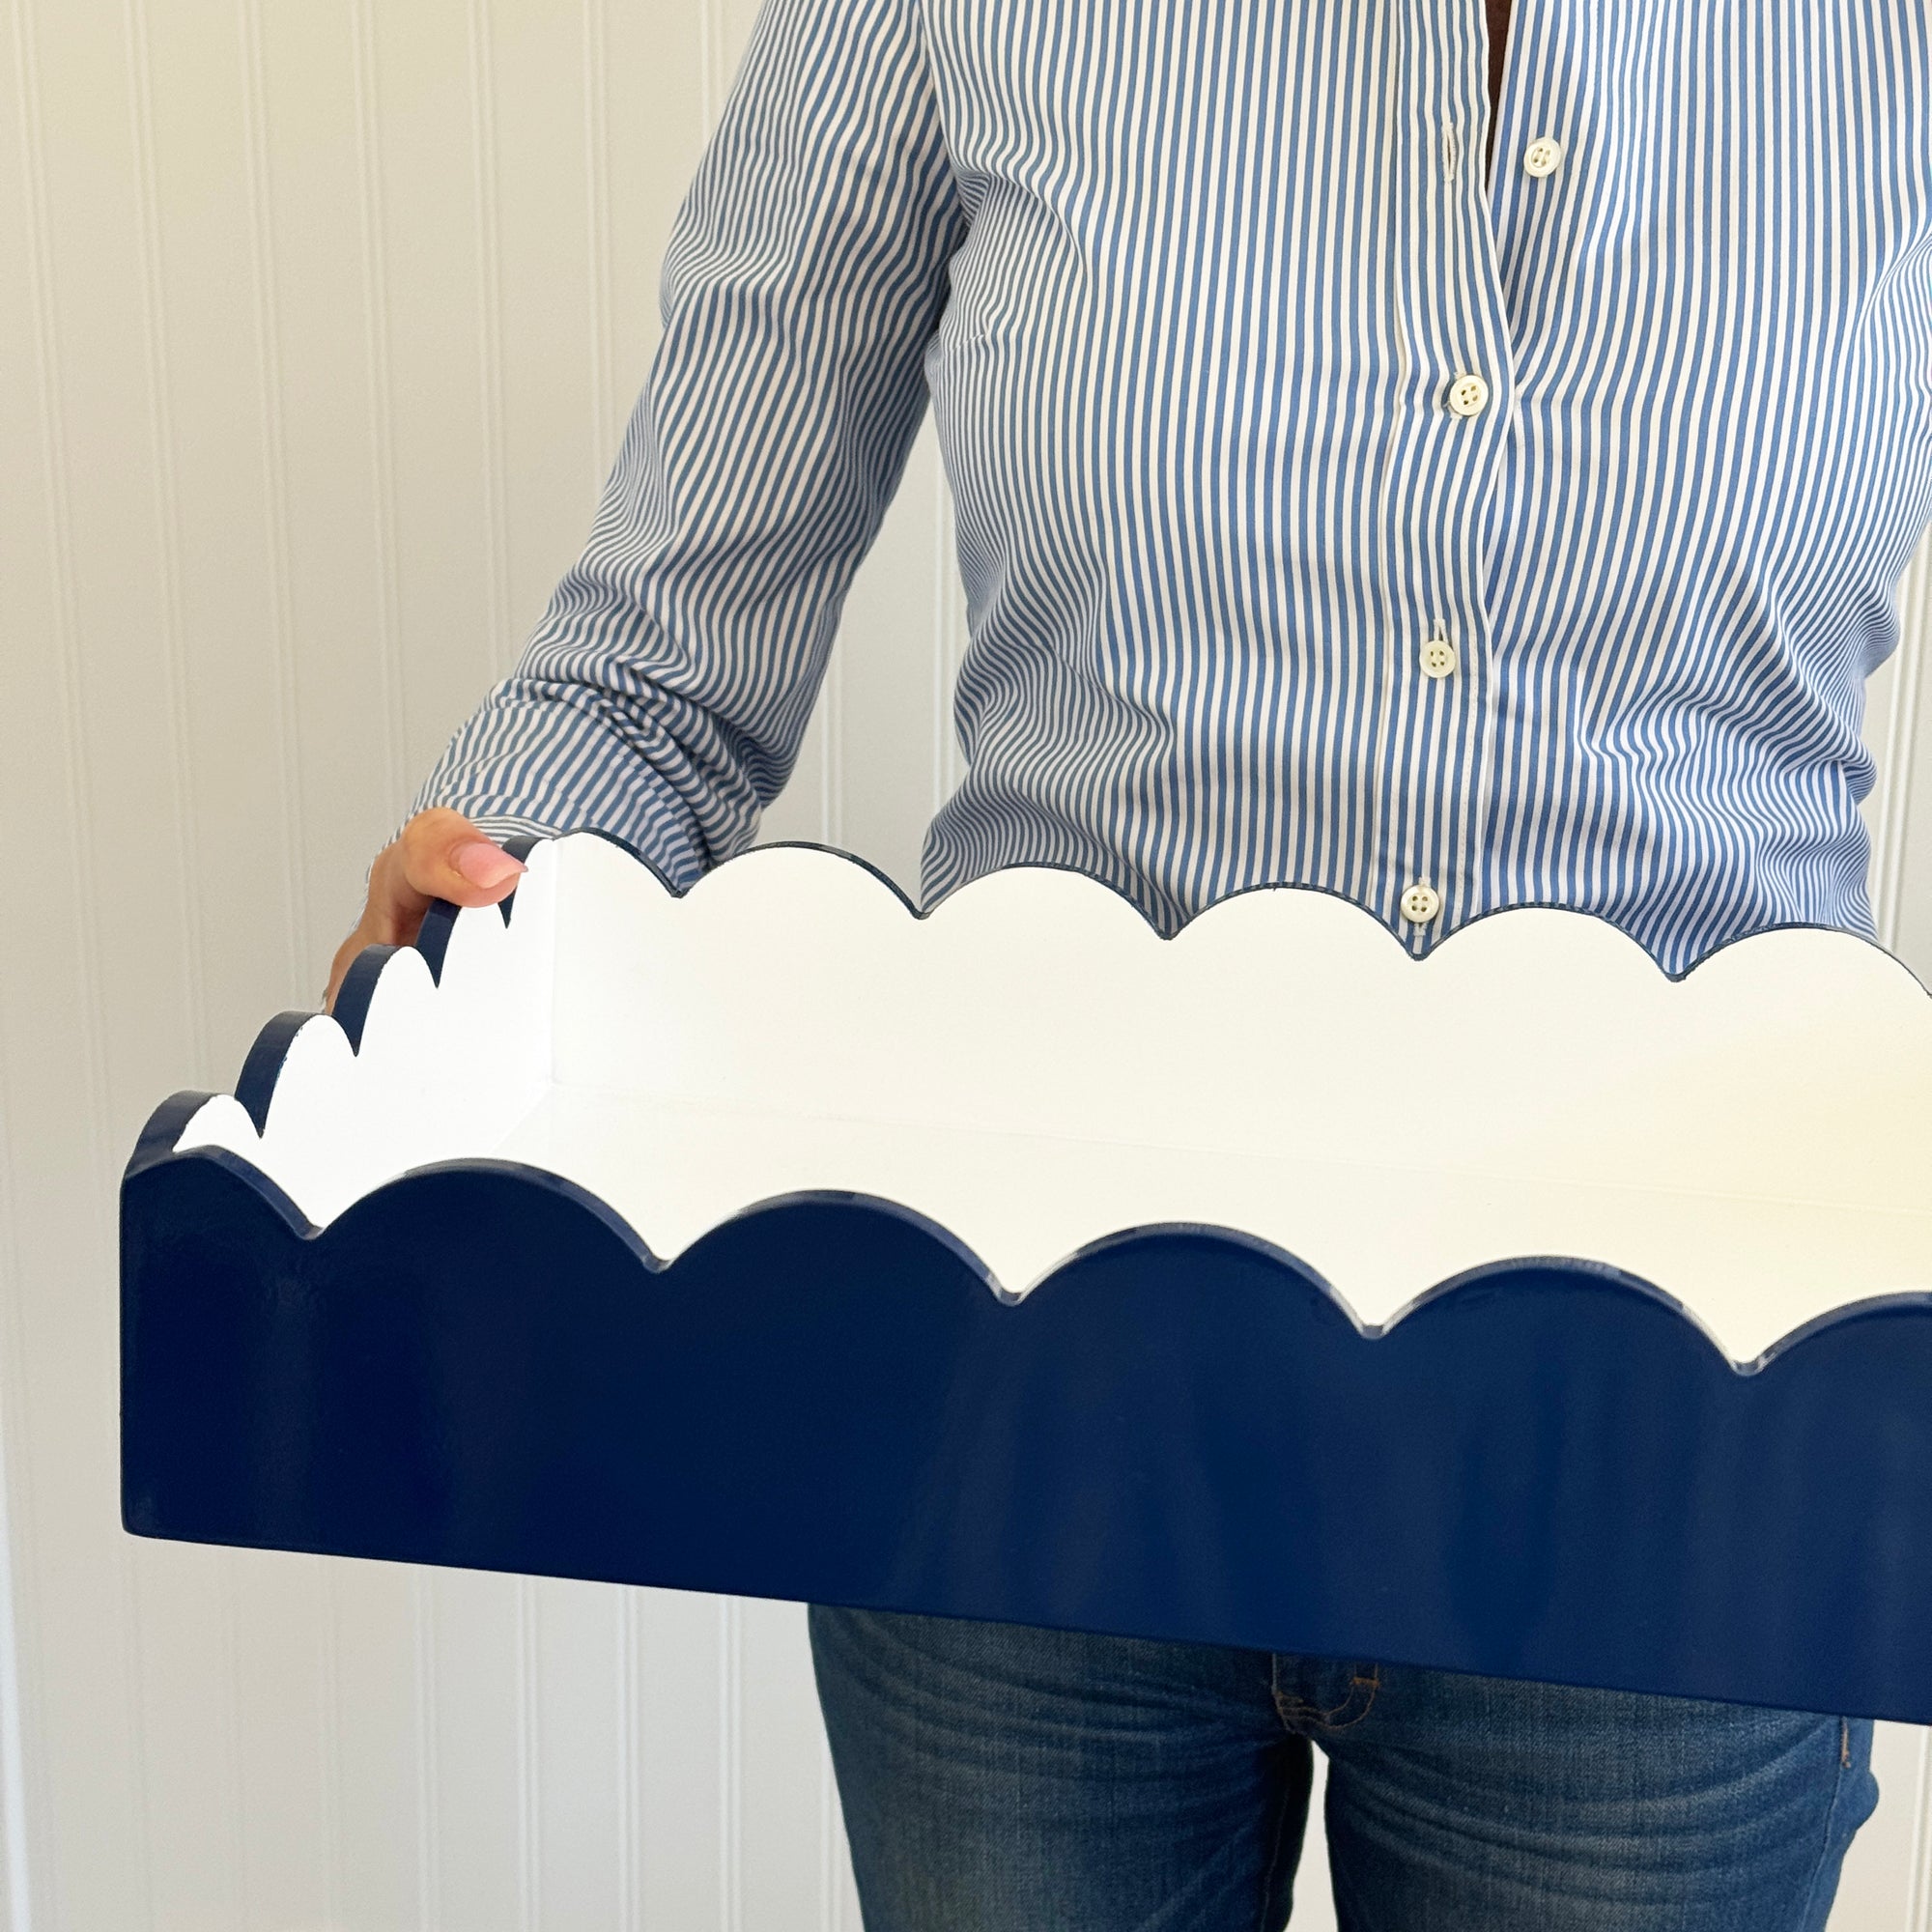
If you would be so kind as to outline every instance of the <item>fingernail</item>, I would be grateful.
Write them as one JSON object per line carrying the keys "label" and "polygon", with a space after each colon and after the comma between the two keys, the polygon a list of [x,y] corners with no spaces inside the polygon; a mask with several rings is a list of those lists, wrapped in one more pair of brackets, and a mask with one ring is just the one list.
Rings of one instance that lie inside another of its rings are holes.
{"label": "fingernail", "polygon": [[463,876],[481,889],[489,890],[526,870],[526,866],[493,842],[481,839],[469,841],[455,848],[451,854],[451,863]]}

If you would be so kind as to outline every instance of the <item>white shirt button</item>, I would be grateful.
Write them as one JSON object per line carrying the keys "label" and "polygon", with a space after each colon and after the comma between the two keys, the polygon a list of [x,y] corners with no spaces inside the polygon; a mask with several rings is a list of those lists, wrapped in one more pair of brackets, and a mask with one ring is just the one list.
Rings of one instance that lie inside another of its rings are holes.
{"label": "white shirt button", "polygon": [[1478,415],[1490,400],[1490,387],[1481,376],[1465,373],[1453,378],[1446,394],[1447,407],[1458,416],[1466,418]]}
{"label": "white shirt button", "polygon": [[1432,679],[1444,679],[1454,673],[1458,667],[1459,659],[1456,647],[1449,639],[1440,637],[1428,639],[1422,647],[1420,654],[1421,669]]}
{"label": "white shirt button", "polygon": [[1435,921],[1441,909],[1441,896],[1434,888],[1426,883],[1416,882],[1406,888],[1402,895],[1401,908],[1404,919],[1411,924],[1426,925]]}
{"label": "white shirt button", "polygon": [[1560,143],[1552,137],[1545,135],[1531,142],[1523,155],[1523,164],[1527,174],[1540,179],[1553,173],[1561,161],[1562,150]]}

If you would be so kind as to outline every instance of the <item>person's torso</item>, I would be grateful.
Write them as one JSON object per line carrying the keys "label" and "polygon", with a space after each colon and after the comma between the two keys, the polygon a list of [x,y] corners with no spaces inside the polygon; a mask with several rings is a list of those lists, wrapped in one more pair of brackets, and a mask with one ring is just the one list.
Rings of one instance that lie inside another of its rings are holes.
{"label": "person's torso", "polygon": [[[928,838],[928,894],[995,864],[1045,859],[1108,875],[1166,927],[1243,885],[1293,879],[1358,898],[1418,948],[1494,906],[1541,900],[1600,910],[1677,966],[1742,930],[1790,918],[1863,924],[1861,679],[1893,644],[1892,586],[1932,508],[1932,19],[1915,0],[1781,0],[1721,8],[1516,3],[1490,182],[1482,1],[923,0],[927,52],[967,225],[927,371],[957,509],[973,635],[959,692],[970,776]],[[1439,902],[1434,918],[1405,919],[1404,893],[1425,885]]]}

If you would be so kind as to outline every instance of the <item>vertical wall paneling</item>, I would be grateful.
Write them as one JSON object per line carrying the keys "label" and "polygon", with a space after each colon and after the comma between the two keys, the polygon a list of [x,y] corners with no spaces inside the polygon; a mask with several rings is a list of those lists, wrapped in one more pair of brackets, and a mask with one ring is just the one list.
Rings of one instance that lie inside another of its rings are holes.
{"label": "vertical wall paneling", "polygon": [[539,1645],[540,1601],[534,1579],[520,1577],[513,1584],[516,1642],[518,1809],[519,1932],[535,1932],[541,1910],[541,1854],[537,1799],[540,1772],[541,1730],[537,1695],[536,1653]]}
{"label": "vertical wall paneling", "polygon": [[715,1599],[649,1590],[639,1594],[641,1675],[639,1716],[644,1741],[639,1823],[640,1832],[641,1924],[651,1932],[700,1932],[723,1925],[724,1905],[719,1851],[723,1801],[721,1698],[724,1658],[720,1641],[722,1620]]}
{"label": "vertical wall paneling", "polygon": [[[53,667],[68,788],[61,818],[71,878],[91,881],[95,875],[95,825],[77,670],[79,643],[69,469],[49,242],[34,12],[28,0],[14,0],[14,29],[18,112],[28,207],[27,278],[32,297],[41,426],[41,464],[53,585]],[[105,1174],[108,1158],[103,1134],[108,1106],[102,1048],[105,1027],[99,993],[99,940],[84,899],[75,923],[74,951],[84,1020],[80,1039],[89,1150],[95,1174]]]}
{"label": "vertical wall paneling", "polygon": [[498,4],[492,11],[491,67],[497,91],[492,120],[499,305],[497,384],[501,400],[500,432],[510,654],[518,649],[551,594],[559,571],[580,549],[591,519],[600,476],[585,476],[583,429],[597,414],[598,263],[586,241],[598,223],[597,186],[585,157],[600,146],[584,71],[585,24],[581,4],[564,12]]}
{"label": "vertical wall paneling", "polygon": [[1904,907],[1917,748],[1920,722],[1927,631],[1932,628],[1932,545],[1921,544],[1900,587],[1901,641],[1894,658],[1880,762],[1882,776],[1874,840],[1873,884],[1875,912],[1883,944],[1897,950]]}
{"label": "vertical wall paneling", "polygon": [[283,778],[284,861],[289,870],[287,896],[291,980],[310,970],[314,954],[308,918],[310,898],[298,834],[301,782],[294,627],[290,583],[288,490],[280,347],[275,285],[273,215],[270,199],[260,0],[239,0],[242,114],[246,151],[246,186],[250,232],[261,425],[260,469],[272,618],[272,634],[279,682],[279,753]]}
{"label": "vertical wall paneling", "polygon": [[414,1577],[402,1566],[344,1561],[323,1567],[331,1601],[324,1623],[328,1644],[323,1662],[322,1706],[332,1745],[323,1877],[329,1918],[323,1919],[321,1900],[311,1906],[309,1923],[356,1928],[427,1927],[435,1922],[422,1907],[423,1845],[415,1634],[412,1612]]}
{"label": "vertical wall paneling", "polygon": [[[29,1725],[46,1706],[42,1687],[33,1682],[37,1656],[28,1594],[39,1547],[29,1531],[33,1498],[25,1407],[24,1259],[15,1219],[23,1189],[17,1169],[25,1154],[14,1132],[9,1028],[11,978],[0,967],[0,1894],[8,1932],[31,1932],[35,1874],[46,1850],[45,1781],[31,1753]],[[0,385],[0,449],[37,447],[45,440],[43,362],[40,350],[44,208],[29,186],[38,157],[28,120],[29,63],[19,0],[8,17],[7,95],[14,137],[0,146],[0,253],[31,270],[0,279],[0,341],[35,342],[37,368]],[[24,607],[30,581],[43,586],[42,608],[21,611],[28,622],[43,617],[52,587],[46,564],[48,519],[38,497],[44,466],[38,460],[13,475],[0,464],[0,575]],[[7,773],[16,725],[0,688],[0,774]],[[12,676],[14,641],[0,632],[0,686]],[[32,571],[25,549],[30,530],[42,568]]]}
{"label": "vertical wall paneling", "polygon": [[380,101],[372,0],[347,0],[354,81],[355,141],[363,298],[364,351],[368,373],[370,512],[376,569],[375,628],[380,666],[384,769],[387,801],[400,801],[408,782],[404,760],[404,709],[396,526],[395,437],[388,310],[384,182],[379,132]]}
{"label": "vertical wall paneling", "polygon": [[1932,985],[1932,699],[1928,699],[1926,686],[1932,675],[1926,660],[1932,657],[1932,598],[1919,615],[1915,635],[1918,656],[1916,697],[1917,724],[1906,742],[1907,789],[1900,815],[1904,828],[1896,906],[1896,944],[1898,952]]}
{"label": "vertical wall paneling", "polygon": [[326,6],[261,6],[257,20],[284,500],[285,563],[297,708],[300,859],[309,939],[293,989],[298,999],[312,1001],[327,954],[354,916],[356,883],[384,820],[397,761],[391,751],[396,724],[384,564],[391,518],[379,326],[386,278],[379,248],[382,213],[368,122],[367,37],[343,0]]}
{"label": "vertical wall paneling", "polygon": [[719,1723],[721,1766],[718,1825],[720,1932],[743,1932],[743,1609],[739,1601],[726,1597],[716,1600],[719,1624],[720,1690]]}
{"label": "vertical wall paneling", "polygon": [[[37,626],[7,644],[9,736],[9,824],[45,826],[39,852],[14,855],[9,896],[39,913],[31,943],[7,963],[5,1009],[34,1019],[8,1032],[9,1120],[35,1119],[12,1202],[22,1361],[34,1363],[12,1420],[35,1495],[25,1515],[34,1530],[75,1522],[94,1499],[105,1457],[70,1456],[62,1419],[71,1413],[99,1427],[111,1417],[112,1331],[100,1294],[106,1245],[97,1237],[67,1241],[76,1198],[98,1202],[111,1166],[96,806],[83,654],[70,396],[99,338],[71,339],[77,237],[95,215],[112,147],[93,171],[74,153],[70,129],[51,139],[43,94],[74,74],[123,102],[115,36],[77,48],[65,15],[48,25],[29,0],[14,0],[10,35],[24,233],[21,254],[32,362],[14,377],[36,396],[34,433],[11,445],[31,475],[44,539],[44,596],[24,570],[7,585],[20,621]],[[43,1922],[149,1923],[145,1838],[141,1824],[139,1694],[131,1674],[128,1566],[121,1551],[98,1542],[84,1552],[33,1536],[22,1623],[33,1634],[34,1785],[29,1857]],[[14,665],[30,637],[38,657],[33,680]],[[73,1298],[63,1306],[49,1297],[71,1280]]]}
{"label": "vertical wall paneling", "polygon": [[139,281],[156,549],[161,573],[155,627],[164,662],[169,701],[166,712],[169,778],[180,808],[173,820],[177,838],[176,861],[182,893],[180,933],[188,996],[185,1016],[195,1067],[208,1065],[208,1034],[205,1015],[205,940],[198,872],[188,847],[195,811],[195,782],[187,718],[188,695],[183,605],[177,449],[172,421],[172,387],[168,374],[147,0],[127,0],[124,22],[129,111],[136,158],[134,184],[139,211]]}
{"label": "vertical wall paneling", "polygon": [[1907,1877],[1906,1932],[1932,1932],[1932,1730],[1921,1731],[1918,1738],[1915,1821]]}
{"label": "vertical wall paneling", "polygon": [[341,1593],[354,1582],[350,1572],[325,1560],[318,1565],[323,1630],[319,1675],[323,1810],[320,1822],[324,1848],[321,1893],[325,1924],[341,1924],[345,1876],[352,1861],[345,1856],[342,1828],[346,1794],[342,1750],[344,1709],[341,1681],[342,1640]]}
{"label": "vertical wall paneling", "polygon": [[396,600],[403,670],[404,782],[401,794],[384,799],[365,837],[378,839],[397,821],[418,779],[495,669],[487,493],[478,486],[488,468],[481,339],[471,25],[466,0],[412,0],[409,7],[370,5],[377,98],[376,163],[383,185],[381,209],[386,345],[392,383]]}
{"label": "vertical wall paneling", "polygon": [[934,642],[931,659],[933,765],[930,810],[935,814],[950,798],[963,777],[963,765],[952,715],[954,690],[966,637],[964,591],[958,571],[953,502],[942,463],[933,464],[933,563]]}
{"label": "vertical wall paneling", "polygon": [[[172,569],[180,608],[179,661],[171,665],[168,707],[180,715],[189,783],[176,788],[163,768],[139,787],[147,815],[175,810],[196,876],[187,890],[201,901],[200,987],[155,1006],[152,1031],[159,1073],[168,1084],[227,1084],[254,1030],[243,1009],[267,996],[281,1006],[316,983],[294,957],[291,839],[307,830],[282,748],[289,662],[276,647],[271,545],[264,539],[263,399],[255,305],[257,240],[248,189],[250,150],[235,0],[149,0],[141,16],[154,180],[156,358],[148,379],[161,393],[117,431],[124,444],[155,414],[162,421],[161,458],[173,472],[159,529],[161,584]],[[141,664],[164,611],[130,612],[131,631],[103,655]],[[168,1043],[196,1018],[206,1041],[197,1064],[184,1065]],[[351,754],[320,718],[301,722],[344,767]],[[317,252],[304,246],[284,254],[305,278]],[[141,1030],[121,1014],[117,1051]],[[153,1099],[130,1086],[127,1104],[136,1112]],[[87,104],[70,100],[64,111],[84,127]],[[132,770],[117,781],[123,793],[137,788]],[[93,574],[106,576],[110,559],[97,555]]]}
{"label": "vertical wall paneling", "polygon": [[740,1607],[743,1646],[740,1667],[745,1746],[741,1766],[742,1835],[738,1924],[753,1931],[777,1924],[802,1932],[822,1924],[826,1910],[842,1915],[844,1887],[849,1883],[842,1834],[826,1830],[831,1806],[823,1781],[827,1753],[810,1667],[806,1619],[801,1605],[749,1599]]}
{"label": "vertical wall paneling", "polygon": [[468,0],[473,183],[484,465],[483,495],[485,562],[490,589],[488,633],[483,667],[485,683],[502,672],[509,653],[510,618],[507,525],[503,469],[502,296],[498,227],[495,65],[490,0]]}
{"label": "vertical wall paneling", "polygon": [[639,1592],[627,1588],[620,1591],[614,1672],[618,1749],[615,1776],[617,1807],[616,1871],[617,1910],[613,1922],[617,1932],[643,1932],[642,1885],[641,1784],[639,1767],[644,1742],[641,1720],[641,1678],[639,1651]]}
{"label": "vertical wall paneling", "polygon": [[14,1420],[17,1407],[14,1378],[20,1359],[14,1312],[21,1278],[11,1234],[14,1194],[4,1087],[0,1085],[0,1932],[32,1932],[31,1881],[20,1635],[16,1614],[16,1547],[13,1505]]}
{"label": "vertical wall paneling", "polygon": [[531,1887],[526,1803],[528,1747],[517,1578],[461,1571],[438,1573],[434,1579],[433,1646],[437,1690],[435,1700],[440,1926],[447,1932],[526,1932]]}
{"label": "vertical wall paneling", "polygon": [[[329,1724],[328,1659],[332,1638],[323,1558],[251,1551],[239,1553],[233,1567],[239,1749],[241,1758],[242,1881],[248,1925],[294,1926],[316,1920],[327,1908],[331,1860],[328,1839],[336,1741]],[[178,1750],[186,1740],[178,1732],[173,1744]]]}
{"label": "vertical wall paneling", "polygon": [[440,1797],[438,1777],[433,1579],[427,1572],[414,1572],[410,1582],[410,1618],[414,1656],[412,1718],[414,1721],[416,1761],[415,1815],[417,1828],[417,1923],[423,1932],[441,1932],[444,1922],[441,1907]]}
{"label": "vertical wall paneling", "polygon": [[583,0],[582,70],[587,249],[590,290],[589,310],[590,399],[588,448],[591,491],[600,490],[612,457],[612,440],[618,426],[613,363],[610,117],[608,76],[608,35],[605,0]]}
{"label": "vertical wall paneling", "polygon": [[707,137],[715,126],[722,108],[727,76],[726,25],[724,14],[726,0],[698,0],[696,18],[698,40],[700,109],[704,130]]}
{"label": "vertical wall paneling", "polygon": [[628,1592],[605,1586],[547,1579],[536,1584],[532,1663],[536,1719],[531,1747],[536,1922],[547,1932],[573,1932],[578,1926],[614,1932],[625,1923],[627,1862],[635,1865],[635,1849],[625,1848],[624,1755],[634,1734],[620,1638]]}
{"label": "vertical wall paneling", "polygon": [[241,1673],[230,1558],[223,1551],[136,1545],[130,1551],[144,1756],[137,1766],[148,1830],[148,1882],[152,1922],[159,1932],[242,1932],[247,1923],[248,1810],[242,1773]]}

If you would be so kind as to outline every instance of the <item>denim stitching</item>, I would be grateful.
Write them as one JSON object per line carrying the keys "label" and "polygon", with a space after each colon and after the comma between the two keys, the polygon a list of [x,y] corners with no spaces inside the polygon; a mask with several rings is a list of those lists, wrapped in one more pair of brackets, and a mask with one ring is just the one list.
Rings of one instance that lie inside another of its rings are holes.
{"label": "denim stitching", "polygon": [[[1302,1699],[1286,1697],[1279,1689],[1278,1660],[1274,1665],[1273,1696],[1278,1717],[1285,1726],[1305,1722],[1331,1734],[1352,1727],[1362,1721],[1372,1710],[1379,1689],[1379,1666],[1374,1664],[1366,1677],[1358,1671],[1351,1677],[1350,1694],[1340,1703],[1324,1711]],[[1368,1694],[1360,1710],[1350,1717],[1342,1717],[1356,1700],[1356,1693],[1365,1689]]]}
{"label": "denim stitching", "polygon": [[[1339,1723],[1322,1720],[1322,1727],[1332,1733],[1353,1727],[1364,1721],[1375,1705],[1380,1685],[1378,1665],[1374,1665],[1367,1677],[1357,1673],[1351,1679],[1350,1702],[1356,1690],[1366,1690],[1367,1694],[1358,1713]],[[1338,1709],[1347,1709],[1346,1704]]]}
{"label": "denim stitching", "polygon": [[1832,1845],[1834,1823],[1845,1781],[1845,1771],[1850,1762],[1849,1721],[1841,1718],[1839,1764],[1831,1800],[1827,1808],[1818,1855],[1805,1895],[1805,1912],[1804,1926],[1807,1932],[1814,1922],[1818,1885]]}

